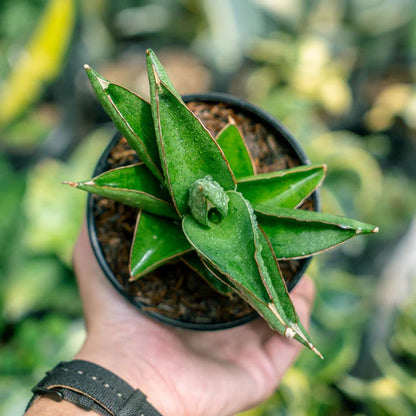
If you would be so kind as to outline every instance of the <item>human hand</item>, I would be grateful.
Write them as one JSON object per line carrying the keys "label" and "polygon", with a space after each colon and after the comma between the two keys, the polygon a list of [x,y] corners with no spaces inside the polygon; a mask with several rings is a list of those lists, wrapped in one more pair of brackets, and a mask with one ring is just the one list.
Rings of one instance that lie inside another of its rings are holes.
{"label": "human hand", "polygon": [[[169,327],[144,316],[115,290],[103,274],[92,251],[85,224],[74,249],[74,266],[83,302],[87,331],[87,338],[82,348],[75,358],[92,361],[114,372],[134,387],[139,389],[148,396],[148,401],[164,415],[219,416],[233,415],[259,403],[271,395],[278,385],[283,375],[296,358],[301,348],[299,343],[285,338],[270,329],[262,318],[239,327],[222,331],[198,332]],[[308,324],[314,293],[314,286],[310,278],[304,277],[290,294],[302,322]]]}

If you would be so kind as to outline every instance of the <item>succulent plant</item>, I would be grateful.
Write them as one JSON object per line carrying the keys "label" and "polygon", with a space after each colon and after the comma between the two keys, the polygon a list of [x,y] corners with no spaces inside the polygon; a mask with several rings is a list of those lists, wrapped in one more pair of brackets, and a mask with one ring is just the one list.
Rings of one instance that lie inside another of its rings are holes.
{"label": "succulent plant", "polygon": [[138,155],[141,163],[113,169],[85,182],[66,182],[71,186],[140,208],[133,239],[130,260],[131,280],[138,279],[166,262],[181,258],[221,294],[227,295],[234,291],[245,300],[267,321],[271,328],[290,338],[294,338],[320,355],[299,319],[289,296],[285,282],[279,267],[279,260],[304,258],[337,245],[359,234],[377,232],[377,227],[357,221],[313,211],[297,209],[323,181],[326,170],[325,165],[308,165],[271,173],[257,174],[248,150],[239,130],[232,121],[214,138],[183,102],[155,54],[147,50],[147,66],[151,100],[150,104],[134,93],[123,87],[106,80],[86,64],[85,69],[98,99],[119,130]]}

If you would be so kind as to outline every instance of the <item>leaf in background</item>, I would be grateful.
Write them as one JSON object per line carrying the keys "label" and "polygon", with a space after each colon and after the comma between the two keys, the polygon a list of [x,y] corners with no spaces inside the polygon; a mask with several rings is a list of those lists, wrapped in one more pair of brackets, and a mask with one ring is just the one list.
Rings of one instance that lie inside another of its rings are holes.
{"label": "leaf in background", "polygon": [[260,213],[258,217],[259,224],[264,230],[270,241],[277,258],[280,259],[301,258],[324,251],[332,247],[336,246],[357,235],[362,234],[378,232],[378,227],[354,220],[333,215],[304,210],[294,210],[282,208],[276,208],[273,215]]}
{"label": "leaf in background", "polygon": [[183,234],[179,225],[173,221],[140,211],[137,219],[135,232],[133,240],[130,258],[130,280],[132,281],[137,279],[167,262],[182,255],[192,249]]}
{"label": "leaf in background", "polygon": [[0,93],[0,126],[6,125],[15,119],[31,104],[36,101],[41,92],[43,84],[50,81],[58,74],[61,64],[70,42],[75,20],[75,0],[50,0],[37,27],[26,48],[19,56],[8,79],[3,83],[3,87]]}
{"label": "leaf in background", "polygon": [[255,168],[249,152],[242,136],[239,130],[236,126],[234,120],[231,119],[231,122],[220,131],[216,139],[229,163],[232,170],[237,180],[246,177],[255,175]]}
{"label": "leaf in background", "polygon": [[85,213],[86,194],[79,192],[68,192],[67,188],[60,183],[69,177],[80,178],[86,177],[90,174],[108,143],[108,139],[113,133],[113,127],[96,129],[92,134],[85,138],[66,163],[53,159],[44,159],[31,168],[27,181],[27,189],[23,200],[24,214],[27,220],[23,240],[25,245],[34,253],[54,253],[66,263],[70,266],[73,247],[79,232],[79,228]]}
{"label": "leaf in background", "polygon": [[220,279],[217,276],[214,272],[207,267],[195,252],[184,255],[181,259],[184,263],[198,274],[215,290],[224,295],[230,295],[233,291],[230,286],[226,284]]}
{"label": "leaf in background", "polygon": [[261,174],[256,176],[244,178],[238,181],[238,189],[250,202],[254,209],[266,213],[272,213],[276,207],[290,208],[294,208],[300,205],[316,188],[320,186],[325,176],[326,170],[326,165],[319,165],[317,166],[303,166],[276,172]]}
{"label": "leaf in background", "polygon": [[159,215],[174,218],[178,216],[169,201],[169,194],[155,178],[151,174],[144,163],[137,164],[118,168],[105,172],[89,181],[81,182],[64,182],[71,186],[106,197],[130,206],[141,208],[145,211]]}
{"label": "leaf in background", "polygon": [[136,151],[139,157],[156,177],[163,183],[163,178],[160,169],[160,164],[150,105],[138,95],[121,86],[110,82],[101,77],[102,76],[88,66],[85,66],[86,72],[97,97],[105,110],[115,124],[117,128],[127,140],[131,148]]}
{"label": "leaf in background", "polygon": [[206,129],[187,107],[161,83],[157,84],[155,97],[152,97],[152,107],[156,108],[155,128],[159,143],[159,151],[166,180],[173,200],[179,214],[184,215],[188,210],[188,197],[189,189],[196,180],[210,176],[226,190],[235,189],[235,180],[227,162],[219,146]]}
{"label": "leaf in background", "polygon": [[4,295],[4,305],[3,314],[6,319],[15,321],[21,318],[32,310],[41,309],[47,302],[49,297],[44,294],[53,292],[56,288],[62,275],[59,263],[56,258],[38,257],[32,257],[26,252],[24,258],[19,261],[7,275],[7,283]]}

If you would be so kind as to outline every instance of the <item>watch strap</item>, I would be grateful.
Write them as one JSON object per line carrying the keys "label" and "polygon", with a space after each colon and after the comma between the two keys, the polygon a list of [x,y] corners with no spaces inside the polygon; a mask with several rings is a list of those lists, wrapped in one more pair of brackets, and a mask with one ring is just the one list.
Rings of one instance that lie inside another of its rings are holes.
{"label": "watch strap", "polygon": [[82,360],[74,360],[69,362],[61,362],[53,369],[47,372],[45,377],[32,389],[34,396],[28,406],[28,409],[37,396],[44,396],[56,401],[66,400],[87,411],[92,410],[104,416],[162,416],[146,399],[145,394],[131,386],[112,372],[96,364]]}

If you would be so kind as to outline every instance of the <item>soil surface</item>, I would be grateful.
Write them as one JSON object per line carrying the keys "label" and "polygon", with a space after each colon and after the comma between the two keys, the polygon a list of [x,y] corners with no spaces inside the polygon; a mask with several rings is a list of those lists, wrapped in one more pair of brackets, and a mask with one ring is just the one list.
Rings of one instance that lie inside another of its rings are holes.
{"label": "soil surface", "polygon": [[[217,293],[198,275],[180,261],[167,264],[134,282],[128,282],[129,274],[129,255],[138,209],[98,196],[94,196],[95,201],[94,214],[98,238],[104,256],[112,271],[128,293],[134,295],[143,305],[144,309],[178,320],[191,323],[219,323],[232,321],[254,313],[252,308],[236,294],[231,299]],[[239,128],[251,153],[258,173],[290,168],[302,164],[292,149],[282,146],[277,138],[262,125],[253,121],[241,113],[236,113],[229,105],[194,102],[187,105],[197,115],[214,137],[227,125],[231,117]],[[136,154],[129,146],[123,137],[108,158],[108,169],[131,164],[138,161]],[[286,282],[290,282],[300,265],[300,260],[279,262]],[[301,208],[313,210],[311,198]]]}

